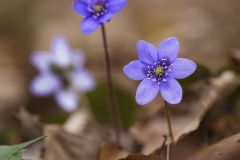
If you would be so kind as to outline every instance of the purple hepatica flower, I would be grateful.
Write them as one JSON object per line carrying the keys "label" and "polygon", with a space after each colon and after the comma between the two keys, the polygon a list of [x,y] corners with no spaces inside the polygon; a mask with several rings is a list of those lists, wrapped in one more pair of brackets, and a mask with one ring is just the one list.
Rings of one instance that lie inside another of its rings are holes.
{"label": "purple hepatica flower", "polygon": [[73,7],[76,12],[80,15],[85,17],[86,18],[82,21],[81,28],[83,33],[85,34],[89,34],[97,30],[101,23],[107,22],[108,21],[118,12],[123,9],[127,2],[125,1],[127,0],[75,0],[77,1],[73,2]]}
{"label": "purple hepatica flower", "polygon": [[42,51],[36,52],[30,57],[30,61],[32,65],[36,67],[40,73],[40,74],[35,77],[32,82],[30,86],[30,90],[34,95],[44,97],[42,96],[47,96],[51,94],[55,94],[55,99],[61,108],[67,111],[73,111],[78,107],[79,101],[77,94],[78,91],[84,92],[89,91],[93,89],[95,85],[95,81],[91,73],[83,68],[84,62],[84,58],[83,54],[81,50],[72,50],[67,40],[64,36],[58,35],[53,38],[52,42],[50,54]]}
{"label": "purple hepatica flower", "polygon": [[136,100],[138,104],[143,105],[148,103],[153,100],[160,91],[161,94],[164,100],[171,104],[177,104],[181,101],[182,97],[182,89],[179,83],[174,79],[181,79],[186,77],[192,74],[196,69],[196,64],[192,61],[187,59],[181,58],[177,58],[179,51],[179,45],[178,40],[174,37],[165,40],[159,45],[158,49],[151,44],[142,40],[138,41],[137,45],[138,55],[140,60],[136,60],[131,62],[123,68],[125,74],[130,78],[134,80],[143,80],[138,87],[136,93]]}

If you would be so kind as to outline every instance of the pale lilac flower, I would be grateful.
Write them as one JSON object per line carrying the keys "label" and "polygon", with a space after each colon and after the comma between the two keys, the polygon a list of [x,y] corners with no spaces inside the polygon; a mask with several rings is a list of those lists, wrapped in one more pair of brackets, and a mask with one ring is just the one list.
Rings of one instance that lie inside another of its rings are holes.
{"label": "pale lilac flower", "polygon": [[165,40],[159,45],[158,49],[151,44],[142,40],[138,41],[137,45],[138,55],[140,60],[136,60],[131,62],[123,68],[124,73],[130,78],[134,80],[143,80],[138,87],[136,93],[136,100],[138,104],[143,105],[147,104],[154,99],[159,92],[160,92],[164,100],[171,104],[176,104],[180,102],[182,98],[182,89],[179,83],[174,79],[180,79],[185,78],[193,73],[197,68],[196,64],[192,61],[187,59],[181,58],[177,58],[179,51],[179,44],[178,40],[174,37]]}
{"label": "pale lilac flower", "polygon": [[53,37],[51,45],[50,52],[38,51],[34,53],[30,58],[30,61],[33,66],[35,66],[40,73],[33,80],[30,85],[30,90],[34,95],[42,97],[51,95],[52,93],[54,96],[56,101],[60,107],[67,111],[73,111],[78,107],[79,103],[78,92],[84,92],[89,91],[93,89],[95,85],[95,81],[91,73],[84,68],[84,56],[81,50],[73,50],[65,37],[61,35],[56,35],[58,36]]}
{"label": "pale lilac flower", "polygon": [[73,7],[76,12],[80,15],[85,17],[81,24],[82,33],[87,34],[91,33],[98,29],[101,24],[110,20],[114,15],[115,14],[124,8],[127,2],[126,0],[75,0],[73,3]]}

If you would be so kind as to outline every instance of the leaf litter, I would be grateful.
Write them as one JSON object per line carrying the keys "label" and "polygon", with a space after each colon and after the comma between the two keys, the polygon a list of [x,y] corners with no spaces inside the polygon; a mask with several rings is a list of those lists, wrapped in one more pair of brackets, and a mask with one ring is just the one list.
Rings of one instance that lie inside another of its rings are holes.
{"label": "leaf litter", "polygon": [[[181,103],[177,105],[171,105],[171,118],[173,132],[175,143],[191,132],[197,129],[200,123],[207,111],[215,105],[220,103],[224,98],[233,92],[240,83],[240,78],[234,72],[230,71],[224,71],[219,77],[215,78],[210,78],[207,80],[200,81],[190,86],[189,89],[184,92],[183,99]],[[130,131],[142,145],[143,147],[141,152],[145,154],[150,154],[155,150],[160,147],[164,139],[163,136],[168,134],[167,122],[166,121],[164,111],[161,109],[151,115],[145,116],[132,127],[131,127]]]}

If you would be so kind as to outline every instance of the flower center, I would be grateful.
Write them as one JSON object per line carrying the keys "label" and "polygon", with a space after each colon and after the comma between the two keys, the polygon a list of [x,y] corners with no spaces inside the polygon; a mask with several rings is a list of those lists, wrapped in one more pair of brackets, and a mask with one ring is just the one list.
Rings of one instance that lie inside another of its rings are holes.
{"label": "flower center", "polygon": [[167,58],[165,58],[163,59],[158,62],[157,62],[150,66],[148,66],[147,76],[149,80],[151,79],[153,81],[158,83],[159,85],[161,82],[161,81],[165,82],[167,81],[166,76],[168,76],[168,73],[171,72],[170,67],[174,66],[172,64],[168,65],[167,60]]}
{"label": "flower center", "polygon": [[62,68],[55,64],[51,64],[50,67],[50,69],[54,74],[59,75],[63,73],[63,72]]}
{"label": "flower center", "polygon": [[159,76],[163,74],[163,68],[160,66],[154,69],[154,73]]}
{"label": "flower center", "polygon": [[103,8],[103,6],[101,5],[95,5],[94,7],[94,11],[99,13],[102,12]]}
{"label": "flower center", "polygon": [[100,16],[107,12],[108,4],[104,1],[106,0],[91,0],[89,3],[88,7],[88,11],[92,13],[92,17],[95,19],[96,19]]}
{"label": "flower center", "polygon": [[66,68],[62,68],[59,66],[55,64],[51,64],[50,66],[50,70],[57,76],[61,79],[63,87],[66,88],[67,88],[71,85],[70,83],[69,76],[68,76],[70,72],[72,72],[74,70],[74,66],[72,64],[70,65]]}

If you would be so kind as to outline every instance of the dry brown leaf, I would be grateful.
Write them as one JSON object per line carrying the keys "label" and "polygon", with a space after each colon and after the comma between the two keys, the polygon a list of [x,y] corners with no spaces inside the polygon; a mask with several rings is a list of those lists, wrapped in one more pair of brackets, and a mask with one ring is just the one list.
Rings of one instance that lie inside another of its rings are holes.
{"label": "dry brown leaf", "polygon": [[[99,148],[103,142],[107,141],[111,141],[112,134],[107,130],[105,130],[97,125],[92,124],[88,124],[88,125],[83,132],[76,134],[70,133],[65,130],[62,126],[51,124],[53,125],[45,125],[44,130],[44,134],[49,136],[45,141],[45,147],[44,160],[58,160],[62,159],[67,160],[80,160],[78,159],[91,160],[96,159]],[[126,135],[122,134],[122,147],[127,150],[133,147],[133,139],[125,134]],[[112,145],[111,152],[114,154],[108,158],[113,158],[114,155],[120,158],[128,155],[121,152],[116,152],[117,148]],[[104,151],[111,147],[105,144],[101,147],[103,150],[99,156],[104,157],[109,153]],[[128,147],[125,146],[128,145]]]}
{"label": "dry brown leaf", "polygon": [[207,148],[202,149],[194,154],[188,158],[186,159],[189,160],[236,160],[240,159],[240,133],[235,135],[234,135],[223,140],[211,146],[205,147]]}
{"label": "dry brown leaf", "polygon": [[[25,141],[28,141],[42,136],[42,128],[43,124],[40,121],[40,119],[38,115],[34,115],[28,112],[24,107],[20,107],[19,111],[14,117],[20,121],[21,128],[24,142]],[[27,149],[23,153],[22,158],[24,159],[28,159],[32,158],[35,160],[42,160],[41,157],[41,152],[43,147],[43,143],[44,139],[42,139],[38,141],[27,147]]]}
{"label": "dry brown leaf", "polygon": [[120,160],[167,160],[163,158],[158,156],[152,155],[147,155],[147,156],[141,153],[137,153],[139,154],[130,155],[125,158],[119,159]]}
{"label": "dry brown leaf", "polygon": [[[96,159],[97,153],[99,147],[103,141],[105,134],[97,129],[99,127],[92,123],[89,128],[89,122],[92,117],[86,107],[82,107],[81,109],[73,113],[65,123],[63,126],[58,125],[54,124],[46,125],[44,127],[44,134],[48,135],[48,139],[45,139],[45,145],[44,160],[61,160],[59,159],[68,160],[77,160],[82,159],[87,160]],[[87,132],[86,130],[87,127]]]}
{"label": "dry brown leaf", "polygon": [[[111,153],[112,157],[108,157],[114,159],[114,156],[121,158],[129,154],[124,154],[122,157],[122,152],[118,151],[117,147],[109,144],[103,144],[100,151],[98,150],[103,142],[111,142],[114,134],[112,134],[113,132],[107,128],[101,126],[92,119],[92,117],[88,111],[84,109],[80,109],[71,115],[70,117],[63,126],[57,125],[51,124],[53,125],[45,125],[44,130],[44,134],[48,135],[48,139],[45,139],[45,147],[44,160],[58,160],[62,159],[67,160],[69,159],[74,160],[84,159],[85,160],[91,160],[96,159],[97,155],[101,157],[105,157],[107,153]],[[126,150],[131,152],[134,150],[131,150],[135,144],[135,142],[132,137],[128,134],[123,132],[121,136],[122,138],[121,144],[125,151]]]}
{"label": "dry brown leaf", "polygon": [[[46,125],[44,129],[44,134],[48,135],[49,138],[45,140],[45,147],[44,160],[58,160],[62,159],[67,160],[77,160],[82,159],[87,160],[96,159],[97,153],[99,147],[103,141],[105,135],[102,135],[102,133],[95,130],[89,130],[87,134],[87,132],[77,134],[73,134],[65,131],[61,126],[55,125]],[[94,129],[93,126],[92,129]]]}
{"label": "dry brown leaf", "polygon": [[[171,114],[172,126],[174,137],[175,142],[177,141],[189,133],[197,129],[202,119],[205,114],[214,104],[219,103],[228,95],[233,92],[236,87],[240,84],[240,78],[234,73],[230,71],[225,71],[220,77],[214,78],[209,79],[209,81],[202,81],[192,85],[185,93],[184,91],[183,99],[181,103],[177,105],[171,106]],[[133,126],[130,130],[136,137],[143,146],[142,153],[146,154],[150,154],[155,150],[160,147],[164,139],[162,135],[168,135],[168,128],[164,112],[160,110],[160,111],[154,114],[145,117]]]}
{"label": "dry brown leaf", "polygon": [[22,133],[24,138],[24,141],[28,141],[39,137],[43,135],[42,132],[42,128],[43,124],[40,121],[40,117],[38,115],[34,115],[28,112],[24,107],[20,107],[18,114],[15,115],[15,119],[16,118],[20,121]]}
{"label": "dry brown leaf", "polygon": [[83,107],[82,105],[82,108],[77,111],[72,113],[71,115],[66,121],[63,125],[63,129],[68,132],[70,133],[77,134],[82,133],[86,126],[89,122],[92,117],[88,109]]}
{"label": "dry brown leaf", "polygon": [[120,150],[118,146],[111,144],[107,143],[103,143],[101,146],[100,150],[98,152],[97,160],[117,160],[121,158],[125,157],[130,154],[127,154],[129,153]]}

